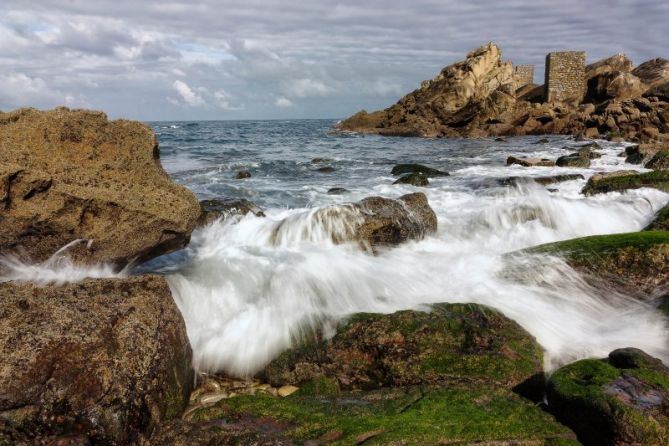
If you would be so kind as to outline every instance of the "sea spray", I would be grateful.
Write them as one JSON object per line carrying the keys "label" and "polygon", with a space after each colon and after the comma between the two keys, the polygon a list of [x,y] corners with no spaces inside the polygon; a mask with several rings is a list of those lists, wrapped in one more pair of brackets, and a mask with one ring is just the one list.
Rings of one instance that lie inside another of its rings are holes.
{"label": "sea spray", "polygon": [[[311,210],[269,210],[267,219],[253,217],[217,222],[195,233],[189,248],[190,263],[167,279],[185,319],[194,352],[194,364],[200,371],[221,371],[238,376],[253,375],[280,353],[316,332],[333,334],[336,323],[357,312],[388,313],[403,309],[426,309],[426,304],[442,302],[475,302],[499,309],[534,335],[547,352],[547,368],[582,357],[603,356],[615,348],[632,345],[669,361],[666,321],[648,304],[588,284],[579,274],[558,258],[533,255],[504,256],[509,252],[541,243],[604,232],[611,233],[637,230],[647,223],[655,209],[667,201],[667,194],[649,190],[590,198],[551,195],[539,186],[526,185],[489,193],[442,193],[431,201],[440,219],[438,235],[369,255],[352,244],[334,245],[331,230],[342,226],[322,219],[323,212]],[[273,236],[279,226],[286,235],[278,245]],[[334,220],[341,214],[331,213]]]}

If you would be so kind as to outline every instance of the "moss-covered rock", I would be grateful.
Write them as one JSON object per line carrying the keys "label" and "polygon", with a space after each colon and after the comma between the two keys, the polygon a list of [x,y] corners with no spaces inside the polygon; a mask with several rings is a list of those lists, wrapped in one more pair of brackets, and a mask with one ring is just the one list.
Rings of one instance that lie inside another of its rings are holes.
{"label": "moss-covered rock", "polygon": [[420,187],[429,186],[429,181],[427,176],[421,173],[411,173],[404,175],[394,182],[393,184],[407,184]]}
{"label": "moss-covered rock", "polygon": [[669,370],[658,360],[636,349],[629,348],[613,351],[607,360],[588,359],[579,361],[561,368],[550,378],[547,388],[548,407],[560,421],[573,429],[585,445],[635,444],[654,445],[669,444]]}
{"label": "moss-covered rock", "polygon": [[669,231],[643,231],[633,233],[593,236],[563,241],[539,246],[532,248],[530,252],[546,253],[562,255],[572,267],[601,278],[612,284],[635,290],[641,290],[649,293],[659,287],[663,287],[669,285]]}
{"label": "moss-covered rock", "polygon": [[573,433],[531,403],[504,389],[484,386],[472,386],[443,389],[408,387],[349,393],[335,397],[311,396],[297,394],[281,399],[267,395],[245,396],[222,401],[213,406],[197,410],[193,416],[194,426],[217,426],[227,432],[239,429],[247,436],[250,429],[256,430],[266,445],[271,440],[278,443],[352,445],[398,444],[407,445],[470,444],[474,443],[531,445],[538,444],[566,445],[577,444]]}
{"label": "moss-covered rock", "polygon": [[581,193],[587,195],[593,195],[598,193],[617,192],[622,192],[629,189],[636,189],[645,187],[654,188],[662,191],[669,192],[669,171],[654,171],[641,174],[629,174],[613,176],[592,176]]}
{"label": "moss-covered rock", "polygon": [[577,152],[576,152],[560,157],[556,160],[556,165],[562,167],[567,167],[588,168],[590,165],[590,160],[601,157],[601,155],[597,152],[593,151],[593,148],[597,148],[599,147],[595,142],[581,147]]}
{"label": "moss-covered rock", "polygon": [[387,386],[400,386],[426,384],[486,383],[512,388],[542,372],[542,350],[533,338],[516,323],[495,310],[475,304],[440,304],[432,307],[431,312],[403,311],[388,315],[378,314],[357,314],[339,328],[337,334],[330,340],[311,343],[284,353],[265,368],[264,377],[274,386],[289,384],[300,386],[312,379],[324,376],[337,379],[341,390],[369,389]]}
{"label": "moss-covered rock", "polygon": [[650,169],[657,170],[665,170],[669,169],[669,150],[663,150],[658,152],[646,163],[645,167]]}
{"label": "moss-covered rock", "polygon": [[651,230],[658,230],[669,231],[669,204],[659,211],[655,216],[653,220],[644,230],[648,231]]}

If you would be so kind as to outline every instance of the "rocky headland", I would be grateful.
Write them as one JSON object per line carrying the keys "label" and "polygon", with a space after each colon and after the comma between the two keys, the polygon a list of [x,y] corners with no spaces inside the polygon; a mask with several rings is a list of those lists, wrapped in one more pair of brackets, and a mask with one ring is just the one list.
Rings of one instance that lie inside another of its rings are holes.
{"label": "rocky headland", "polygon": [[[419,88],[403,97],[395,104],[386,109],[369,113],[363,110],[337,124],[339,130],[395,136],[444,137],[494,137],[551,134],[565,134],[588,138],[604,138],[643,142],[669,142],[669,60],[659,58],[645,62],[634,68],[632,62],[622,53],[583,67],[577,81],[576,91],[570,95],[551,95],[547,85],[537,85],[528,80],[520,80],[512,63],[502,59],[500,48],[491,42],[469,53],[465,60],[446,67],[433,79],[424,81]],[[555,89],[558,93],[565,87],[559,83],[561,73],[557,71]]]}

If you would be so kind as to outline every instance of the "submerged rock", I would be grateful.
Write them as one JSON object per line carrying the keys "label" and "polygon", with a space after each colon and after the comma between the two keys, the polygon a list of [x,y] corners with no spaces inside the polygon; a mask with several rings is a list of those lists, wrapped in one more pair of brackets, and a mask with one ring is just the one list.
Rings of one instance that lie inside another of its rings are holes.
{"label": "submerged rock", "polygon": [[267,366],[263,376],[274,386],[289,384],[301,386],[313,379],[324,376],[335,379],[342,390],[368,389],[383,387],[428,384],[451,385],[460,383],[496,385],[508,388],[513,388],[541,374],[543,353],[535,339],[514,322],[493,309],[473,304],[440,304],[432,307],[429,313],[417,311],[401,311],[390,315],[374,314],[357,314],[339,327],[334,338],[326,341],[313,341],[301,347],[286,352]]}
{"label": "submerged rock", "polygon": [[186,406],[193,383],[190,348],[183,319],[173,300],[165,280],[157,276],[142,276],[125,279],[96,279],[68,285],[42,288],[29,284],[0,283],[0,384],[0,443],[5,440],[10,444],[54,444],[72,437],[80,438],[83,444],[129,444],[148,436],[161,421],[178,417]]}
{"label": "submerged rock", "polygon": [[601,148],[595,142],[581,147],[577,152],[557,158],[556,165],[562,167],[569,167],[586,168],[590,167],[590,163],[591,159],[601,158],[601,154],[592,149]]}
{"label": "submerged rock", "polygon": [[235,177],[237,179],[244,179],[251,178],[252,175],[251,174],[248,170],[241,170],[243,171],[238,171]]}
{"label": "submerged rock", "polygon": [[432,168],[428,167],[418,164],[398,164],[393,167],[391,173],[392,175],[415,174],[420,174],[425,176],[429,178],[434,177],[445,176],[449,176],[449,173]]}
{"label": "submerged rock", "polygon": [[340,195],[349,192],[347,189],[339,187],[333,187],[335,188],[330,188],[327,192],[327,194],[332,195]]}
{"label": "submerged rock", "polygon": [[331,173],[336,171],[336,169],[334,167],[330,166],[325,166],[317,169],[316,170],[317,172],[326,173]]}
{"label": "submerged rock", "polygon": [[586,359],[565,366],[554,373],[548,381],[547,392],[548,409],[555,414],[558,419],[576,432],[580,441],[586,445],[611,445],[638,444],[659,445],[669,443],[669,369],[658,360],[637,349],[628,348],[611,351],[607,360]]}
{"label": "submerged rock", "polygon": [[181,248],[188,242],[200,212],[196,197],[185,188],[173,182],[160,166],[157,140],[152,130],[144,124],[124,120],[108,121],[105,113],[59,108],[44,112],[31,109],[22,109],[7,113],[0,113],[0,204],[4,208],[0,218],[0,253],[18,252],[34,261],[43,261],[67,244],[79,239],[90,241],[72,247],[68,252],[77,262],[109,262],[122,265],[134,260],[138,262]]}
{"label": "submerged rock", "polygon": [[232,215],[245,215],[249,212],[258,217],[265,217],[264,211],[253,203],[246,199],[230,198],[222,198],[220,199],[212,199],[200,201],[201,210],[201,214],[198,222],[198,226],[210,224],[217,219],[226,217]]}
{"label": "submerged rock", "polygon": [[584,195],[592,195],[600,193],[617,192],[623,192],[630,189],[636,189],[644,187],[654,188],[662,191],[669,192],[669,171],[657,171],[644,173],[640,174],[635,171],[620,171],[603,174],[593,175],[588,181],[582,192]]}
{"label": "submerged rock", "polygon": [[412,173],[404,175],[394,182],[393,184],[407,184],[420,187],[427,186],[429,185],[429,181],[426,175],[419,173]]}
{"label": "submerged rock", "polygon": [[580,180],[584,179],[584,176],[580,174],[566,174],[562,175],[558,175],[542,177],[536,177],[532,179],[537,183],[543,185],[547,185],[554,184],[567,181]]}
{"label": "submerged rock", "polygon": [[509,166],[515,164],[525,167],[550,167],[555,166],[555,162],[551,160],[547,159],[533,158],[526,158],[511,156],[507,157],[506,165]]}

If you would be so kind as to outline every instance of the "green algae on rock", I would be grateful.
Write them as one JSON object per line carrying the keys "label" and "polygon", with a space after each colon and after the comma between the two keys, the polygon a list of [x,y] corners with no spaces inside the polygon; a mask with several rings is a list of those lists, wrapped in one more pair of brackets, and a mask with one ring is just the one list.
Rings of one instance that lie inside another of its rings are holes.
{"label": "green algae on rock", "polygon": [[528,252],[553,254],[563,255],[570,265],[578,270],[586,272],[628,289],[640,290],[649,293],[658,288],[667,286],[669,282],[669,231],[642,231],[631,233],[591,236],[542,245],[529,249]]}
{"label": "green algae on rock", "polygon": [[669,204],[657,212],[653,220],[644,230],[645,231],[658,230],[669,231]]}
{"label": "green algae on rock", "polygon": [[543,351],[534,339],[517,324],[491,308],[474,304],[439,304],[433,306],[430,312],[414,311],[401,311],[389,315],[364,313],[355,315],[339,327],[337,334],[331,340],[311,342],[283,353],[266,367],[263,375],[271,385],[291,384],[299,386],[315,378],[323,376],[337,379],[342,390],[369,389],[387,386],[401,386],[423,384],[492,384],[512,388],[542,373]]}
{"label": "green algae on rock", "polygon": [[562,422],[573,429],[585,445],[637,444],[652,445],[669,444],[669,370],[658,360],[637,349],[627,348],[611,352],[607,360],[588,359],[575,362],[561,368],[552,375],[548,382],[547,390],[548,408]]}
{"label": "green algae on rock", "polygon": [[644,167],[655,170],[665,170],[669,169],[669,150],[660,150],[646,163]]}
{"label": "green algae on rock", "polygon": [[600,193],[617,192],[623,192],[630,189],[636,189],[645,187],[654,188],[665,192],[669,192],[669,171],[655,171],[639,174],[632,174],[601,176],[592,176],[582,191],[586,195],[592,195]]}
{"label": "green algae on rock", "polygon": [[362,443],[372,445],[390,444],[425,445],[449,443],[466,444],[477,442],[527,445],[534,444],[577,445],[574,434],[536,406],[505,389],[486,386],[435,388],[427,386],[377,389],[372,391],[347,393],[337,396],[312,396],[298,393],[286,398],[279,399],[266,395],[236,397],[196,411],[193,416],[193,424],[203,430],[217,425],[226,432],[242,429],[248,435],[249,428],[258,431],[256,441],[269,441],[314,444],[354,445]]}

